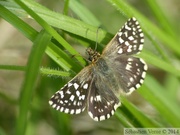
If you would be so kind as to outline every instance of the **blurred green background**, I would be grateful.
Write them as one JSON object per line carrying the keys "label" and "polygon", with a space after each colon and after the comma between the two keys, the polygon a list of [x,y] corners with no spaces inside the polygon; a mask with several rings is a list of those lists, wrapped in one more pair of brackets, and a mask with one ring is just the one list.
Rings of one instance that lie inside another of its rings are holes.
{"label": "blurred green background", "polygon": [[[180,0],[101,0],[97,1],[93,0],[68,0],[54,0],[48,1],[44,0],[34,1],[24,1],[25,7],[20,3],[9,0],[4,0],[0,2],[0,105],[0,135],[18,134],[27,135],[100,135],[122,135],[124,128],[136,127],[143,128],[152,127],[156,128],[169,127],[180,127],[180,85],[179,81],[180,75],[180,31]],[[85,49],[90,45],[93,49],[98,42],[97,50],[101,52],[103,48],[128,19],[134,15],[140,23],[145,34],[145,40],[144,49],[140,55],[147,63],[149,67],[145,81],[142,87],[127,97],[121,97],[122,105],[111,119],[100,122],[93,121],[88,115],[86,111],[79,115],[70,115],[61,113],[51,108],[48,103],[50,97],[82,69],[88,63],[79,56],[85,57]],[[66,44],[49,26],[53,27],[63,39],[70,44]],[[36,18],[37,13],[40,17]]]}

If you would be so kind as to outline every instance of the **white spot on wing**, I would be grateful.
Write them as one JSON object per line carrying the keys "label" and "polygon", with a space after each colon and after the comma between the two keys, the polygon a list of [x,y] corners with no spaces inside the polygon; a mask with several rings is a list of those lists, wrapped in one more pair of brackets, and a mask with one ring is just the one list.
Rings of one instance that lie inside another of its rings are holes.
{"label": "white spot on wing", "polygon": [[59,110],[60,106],[57,106],[56,110]]}
{"label": "white spot on wing", "polygon": [[120,54],[124,53],[123,52],[123,49],[121,47],[118,52]]}
{"label": "white spot on wing", "polygon": [[119,102],[119,103],[114,105],[114,109],[116,110],[121,104],[121,102]]}
{"label": "white spot on wing", "polygon": [[73,108],[70,112],[70,114],[74,114],[74,110]]}
{"label": "white spot on wing", "polygon": [[100,116],[100,121],[105,120],[105,116],[103,115],[104,116]]}
{"label": "white spot on wing", "polygon": [[139,50],[142,50],[143,49],[143,45],[142,44],[139,46]]}
{"label": "white spot on wing", "polygon": [[130,82],[133,82],[135,80],[133,79],[135,78],[131,77],[129,78]]}
{"label": "white spot on wing", "polygon": [[124,41],[120,36],[119,40],[120,44],[124,43]]}
{"label": "white spot on wing", "polygon": [[73,95],[71,95],[70,98],[71,101],[74,101],[75,96]]}
{"label": "white spot on wing", "polygon": [[93,115],[89,110],[88,112],[89,116],[93,119]]}
{"label": "white spot on wing", "polygon": [[81,113],[81,109],[77,109],[76,111],[76,115],[77,114]]}
{"label": "white spot on wing", "polygon": [[136,88],[139,88],[141,86],[138,82],[138,84],[136,84]]}
{"label": "white spot on wing", "polygon": [[144,43],[144,39],[141,39],[140,42],[143,43]]}
{"label": "white spot on wing", "polygon": [[80,96],[80,92],[78,91],[76,91],[76,95],[79,96]]}
{"label": "white spot on wing", "polygon": [[96,117],[92,118],[96,121],[98,121],[98,117]]}
{"label": "white spot on wing", "polygon": [[92,103],[94,98],[92,97],[94,96],[91,96],[90,101]]}
{"label": "white spot on wing", "polygon": [[146,74],[146,72],[142,72],[142,76],[141,74],[142,78],[145,78]]}
{"label": "white spot on wing", "polygon": [[51,105],[54,103],[50,100],[49,103]]}
{"label": "white spot on wing", "polygon": [[55,104],[51,107],[55,108],[56,106],[56,104]]}
{"label": "white spot on wing", "polygon": [[125,94],[130,95],[135,89],[136,88],[132,87],[130,88],[128,93]]}
{"label": "white spot on wing", "polygon": [[129,36],[128,38],[130,41],[134,40],[134,37],[133,36]]}
{"label": "white spot on wing", "polygon": [[77,90],[79,87],[80,86],[76,83],[73,84],[75,89]]}
{"label": "white spot on wing", "polygon": [[125,29],[130,30],[132,29],[127,25],[125,25]]}
{"label": "white spot on wing", "polygon": [[99,95],[97,95],[96,98],[97,101],[101,101],[101,96]]}
{"label": "white spot on wing", "polygon": [[81,98],[83,101],[85,99],[85,95],[82,95]]}
{"label": "white spot on wing", "polygon": [[62,113],[64,109],[64,107],[61,107],[60,110]]}
{"label": "white spot on wing", "polygon": [[73,85],[70,81],[68,84],[68,87],[71,87]]}
{"label": "white spot on wing", "polygon": [[128,41],[126,41],[125,44],[127,46],[129,46],[130,45]]}
{"label": "white spot on wing", "polygon": [[86,89],[88,88],[88,83],[87,83],[83,85],[83,88]]}
{"label": "white spot on wing", "polygon": [[125,68],[127,70],[131,70],[131,67],[133,67],[129,64],[127,64]]}
{"label": "white spot on wing", "polygon": [[138,34],[141,36],[139,37],[144,37],[144,34],[142,33]]}
{"label": "white spot on wing", "polygon": [[65,113],[69,113],[69,109],[67,107],[64,111]]}
{"label": "white spot on wing", "polygon": [[[70,92],[69,89],[65,92],[68,94],[71,94],[71,90]],[[62,92],[63,92],[63,91],[62,90]]]}
{"label": "white spot on wing", "polygon": [[140,81],[141,85],[144,81],[142,78]]}
{"label": "white spot on wing", "polygon": [[59,91],[56,93],[59,93],[62,99],[64,96],[64,95],[63,91]]}

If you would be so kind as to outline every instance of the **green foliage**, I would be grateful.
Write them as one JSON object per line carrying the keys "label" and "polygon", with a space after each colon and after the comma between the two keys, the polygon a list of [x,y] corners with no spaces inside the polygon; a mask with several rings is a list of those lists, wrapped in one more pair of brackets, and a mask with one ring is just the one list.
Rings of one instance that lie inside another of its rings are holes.
{"label": "green foliage", "polygon": [[[73,131],[71,127],[71,120],[69,116],[53,110],[47,105],[49,97],[56,91],[57,84],[54,86],[49,84],[47,80],[42,78],[41,83],[37,84],[38,73],[51,76],[71,77],[79,72],[86,63],[84,59],[78,56],[78,52],[68,43],[67,35],[71,37],[78,42],[83,44],[87,47],[91,43],[97,42],[106,45],[113,35],[102,29],[98,29],[99,26],[103,24],[84,4],[77,0],[65,0],[64,14],[55,12],[33,1],[23,1],[15,0],[15,2],[10,0],[11,1],[0,1],[0,16],[12,25],[33,43],[30,55],[29,56],[27,65],[24,67],[17,65],[0,65],[0,70],[17,70],[25,72],[25,76],[19,96],[18,102],[15,103],[19,110],[16,116],[16,128],[8,127],[19,135],[30,134],[36,130],[36,124],[41,120],[43,120],[52,126],[57,134],[73,134]],[[141,101],[152,106],[155,115],[147,114],[124,97],[121,98],[123,107],[118,109],[115,115],[117,116],[116,122],[121,124],[124,127],[138,127],[142,128],[153,127],[159,128],[164,127],[180,127],[180,112],[178,92],[180,72],[178,68],[180,54],[178,34],[179,30],[174,27],[174,25],[165,14],[158,5],[155,0],[147,0],[146,2],[140,3],[144,6],[148,7],[158,25],[155,25],[152,20],[148,18],[145,14],[125,1],[119,0],[107,0],[107,3],[101,2],[116,9],[119,18],[126,18],[126,20],[132,16],[136,17],[142,27],[149,44],[145,43],[145,47],[142,53],[138,55],[144,59],[150,67],[144,84],[138,91]],[[42,56],[45,53],[60,67],[61,71],[41,67]],[[30,17],[42,27],[42,31],[38,32],[26,22],[20,18]],[[14,100],[7,96],[5,96],[0,90],[0,98],[14,106]],[[67,15],[69,7],[79,19],[76,19]],[[153,73],[153,68],[158,72],[163,71],[163,78]],[[60,35],[53,27],[63,30]],[[51,90],[45,90],[44,84],[51,88]],[[103,13],[106,14],[106,11],[99,6]],[[161,78],[161,82],[157,81],[157,78]],[[106,21],[111,18],[107,16]],[[62,81],[61,85],[66,83]],[[1,131],[3,133],[2,127],[0,127]],[[27,117],[30,112],[31,116]],[[99,50],[102,50],[101,45]]]}

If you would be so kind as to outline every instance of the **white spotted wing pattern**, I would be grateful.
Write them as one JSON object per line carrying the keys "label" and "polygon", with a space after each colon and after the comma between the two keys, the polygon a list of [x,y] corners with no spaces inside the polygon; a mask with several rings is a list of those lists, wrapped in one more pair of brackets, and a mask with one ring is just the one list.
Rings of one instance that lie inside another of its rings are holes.
{"label": "white spotted wing pattern", "polygon": [[114,114],[116,110],[121,104],[119,97],[121,93],[129,94],[141,86],[144,80],[146,74],[147,66],[143,59],[132,56],[138,53],[143,50],[144,35],[138,21],[134,17],[129,19],[121,29],[117,33],[114,37],[108,44],[103,51],[101,55],[97,52],[89,48],[87,50],[91,64],[83,69],[71,80],[62,88],[53,95],[49,101],[49,104],[55,109],[61,112],[72,114],[78,114],[82,112],[87,108],[88,113],[91,118],[96,121],[101,121],[110,118]]}

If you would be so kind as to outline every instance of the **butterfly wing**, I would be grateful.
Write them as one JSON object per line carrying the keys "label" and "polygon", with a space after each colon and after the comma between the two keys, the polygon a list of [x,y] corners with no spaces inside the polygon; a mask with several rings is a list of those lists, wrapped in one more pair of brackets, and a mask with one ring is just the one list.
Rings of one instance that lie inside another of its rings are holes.
{"label": "butterfly wing", "polygon": [[109,118],[113,115],[115,111],[121,104],[119,100],[114,94],[110,87],[109,87],[108,83],[105,82],[101,83],[102,82],[98,79],[103,79],[102,76],[98,78],[93,78],[93,79],[89,88],[88,101],[87,100],[88,106],[88,113],[92,119],[94,119],[96,121],[101,121]]}
{"label": "butterfly wing", "polygon": [[96,65],[91,65],[87,67],[86,67],[76,76],[70,81],[62,88],[53,95],[49,101],[49,104],[55,109],[60,111],[61,112],[72,114],[78,114],[84,111],[87,105],[88,107],[88,112],[91,118],[95,120],[95,121],[99,121],[104,120],[109,118],[113,115],[115,111],[120,105],[119,99],[114,95],[113,91],[111,91],[110,86],[106,85],[106,83],[107,79],[103,80],[104,76],[103,75],[99,76],[98,69]]}
{"label": "butterfly wing", "polygon": [[112,73],[116,74],[117,78],[118,79],[121,86],[119,89],[120,90],[127,94],[129,94],[141,86],[144,80],[146,74],[147,66],[143,59],[132,56],[131,55],[139,53],[143,48],[144,39],[144,35],[140,26],[137,20],[133,17],[133,18],[129,19],[125,24],[117,33],[112,40],[111,40],[103,51],[102,56],[105,60],[106,61],[108,66]]}
{"label": "butterfly wing", "polygon": [[89,87],[89,82],[91,78],[91,75],[88,67],[86,67],[70,81],[62,88],[53,95],[49,101],[49,104],[55,109],[60,111],[61,112],[72,114],[78,114],[84,111],[86,107],[87,96]]}
{"label": "butterfly wing", "polygon": [[117,53],[120,54],[130,55],[138,53],[143,49],[144,37],[144,35],[138,21],[133,17],[134,18],[130,18],[125,24],[117,33],[114,37],[108,44],[103,51],[102,55],[107,56],[111,56],[117,54]]}
{"label": "butterfly wing", "polygon": [[143,84],[144,80],[146,74],[147,66],[143,59],[134,57],[132,56],[119,56],[115,58],[113,64],[117,66],[113,66],[112,67],[110,63],[109,65],[113,73],[116,74],[116,78],[118,78],[119,82],[121,87],[119,88],[122,92],[126,94],[130,94],[135,90],[137,89]]}

